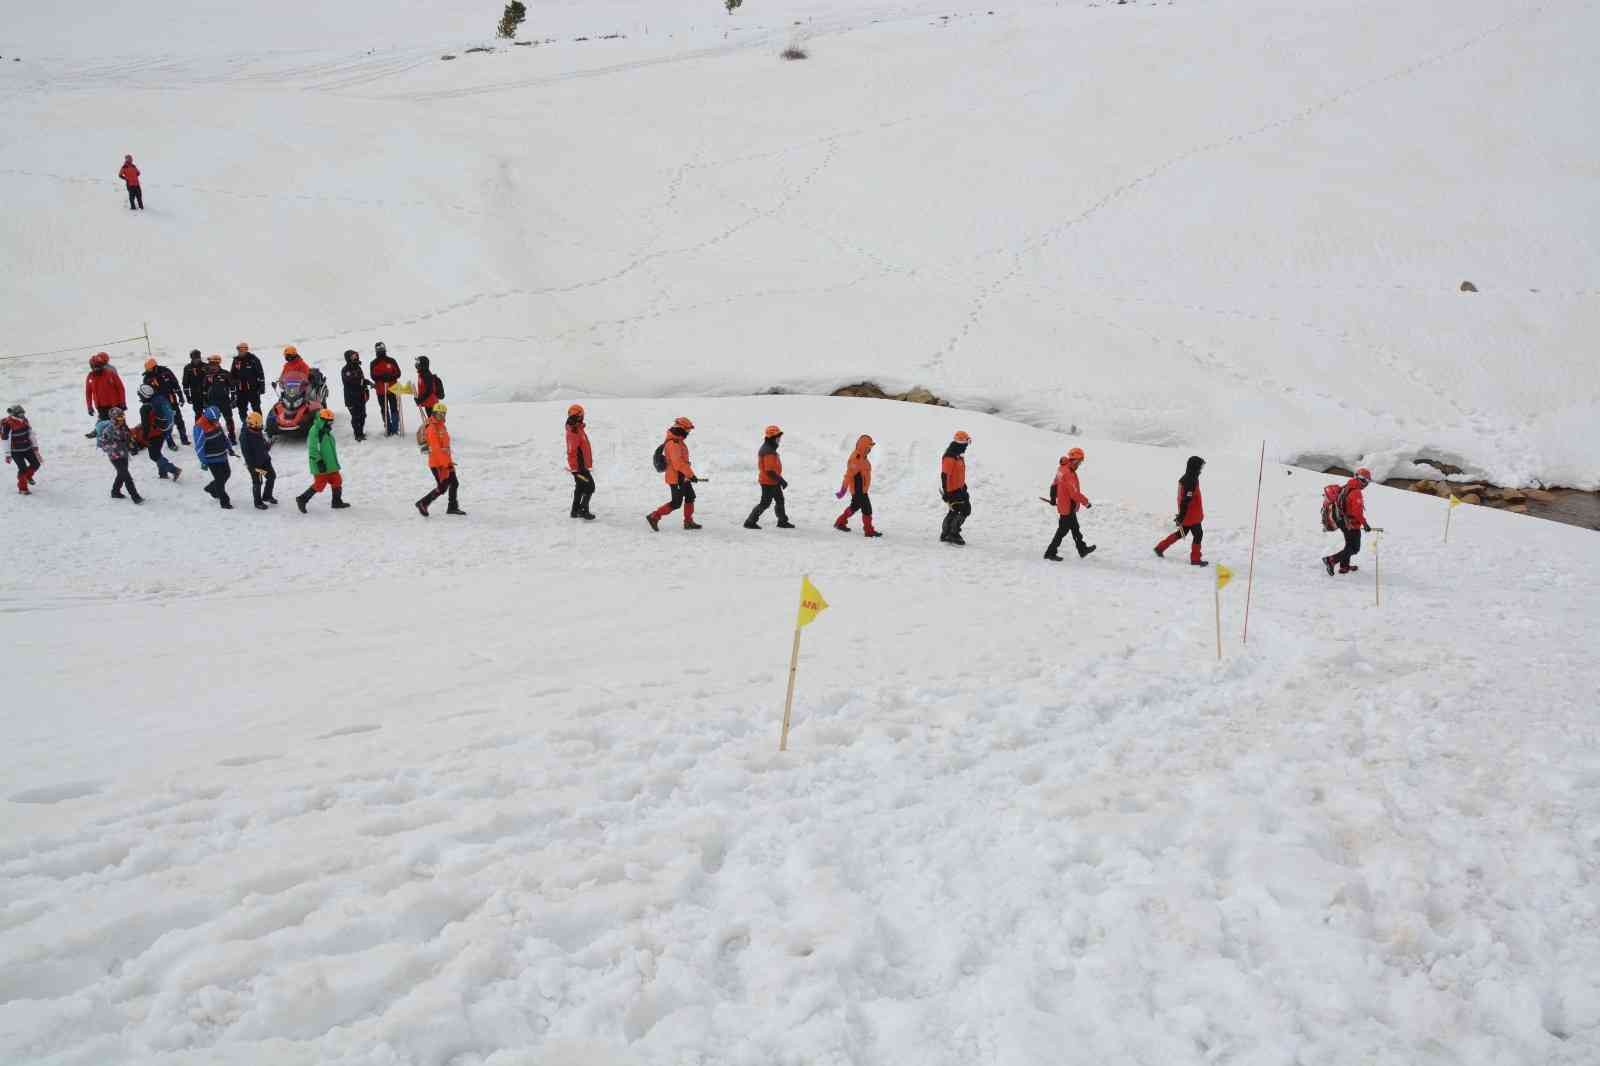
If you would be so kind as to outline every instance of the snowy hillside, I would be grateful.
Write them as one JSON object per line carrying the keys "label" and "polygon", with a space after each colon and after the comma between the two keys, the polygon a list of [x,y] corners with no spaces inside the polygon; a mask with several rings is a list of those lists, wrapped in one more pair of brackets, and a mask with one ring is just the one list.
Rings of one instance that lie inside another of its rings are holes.
{"label": "snowy hillside", "polygon": [[[5,259],[0,335],[13,353],[132,335],[147,318],[168,352],[296,342],[326,354],[382,336],[397,350],[435,352],[464,395],[483,400],[823,391],[868,377],[898,389],[920,384],[962,405],[1108,439],[1240,451],[1264,437],[1279,461],[1364,460],[1382,476],[1427,453],[1501,482],[1600,486],[1600,382],[1592,347],[1600,322],[1591,41],[1600,36],[1594,5],[1432,0],[1404,5],[1325,0],[1285,5],[1253,0],[1125,5],[1041,3],[956,11],[926,3],[753,0],[731,18],[715,2],[535,4],[522,36],[538,46],[464,55],[492,31],[494,5],[195,5],[162,0],[72,21],[42,5],[5,2],[0,27]],[[131,216],[113,176],[125,150],[144,165],[149,211]],[[781,63],[777,51],[802,40],[812,58]],[[32,362],[28,389],[65,371]]]}

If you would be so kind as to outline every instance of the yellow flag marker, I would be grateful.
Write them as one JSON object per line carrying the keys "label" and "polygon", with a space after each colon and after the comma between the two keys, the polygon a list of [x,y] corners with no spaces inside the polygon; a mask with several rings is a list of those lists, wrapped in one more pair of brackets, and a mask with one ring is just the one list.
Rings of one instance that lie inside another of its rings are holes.
{"label": "yellow flag marker", "polygon": [[1448,543],[1448,538],[1451,516],[1455,508],[1465,502],[1452,493],[1448,496],[1447,519],[1445,524],[1444,537],[1444,543]]}
{"label": "yellow flag marker", "polygon": [[1449,506],[1453,508],[1463,503],[1463,501],[1452,493],[1449,497]]}
{"label": "yellow flag marker", "polygon": [[1216,573],[1216,583],[1219,590],[1227,585],[1233,577],[1233,573],[1227,566],[1218,564],[1215,569]]}
{"label": "yellow flag marker", "polygon": [[1230,582],[1234,573],[1224,565],[1218,564],[1215,568],[1216,577],[1214,589],[1216,624],[1216,632],[1217,656],[1220,661],[1222,655],[1220,616],[1220,590]]}
{"label": "yellow flag marker", "polygon": [[829,604],[806,575],[802,580],[801,595],[793,641],[787,691],[780,738],[780,751],[785,751],[790,727],[792,703],[794,692],[800,644],[801,630],[813,622],[822,611],[828,609]]}

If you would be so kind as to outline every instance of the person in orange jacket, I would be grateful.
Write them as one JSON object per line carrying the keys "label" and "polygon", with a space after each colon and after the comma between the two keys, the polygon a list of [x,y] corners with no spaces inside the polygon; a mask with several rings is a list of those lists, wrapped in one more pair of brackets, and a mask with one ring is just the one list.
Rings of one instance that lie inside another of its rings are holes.
{"label": "person in orange jacket", "polygon": [[1187,534],[1192,536],[1190,558],[1191,565],[1204,566],[1209,565],[1202,557],[1203,523],[1204,515],[1202,496],[1199,485],[1199,478],[1206,461],[1200,456],[1191,456],[1188,460],[1185,474],[1179,479],[1175,523],[1178,528],[1157,544],[1154,549],[1158,557],[1164,557],[1164,552]]}
{"label": "person in orange jacket", "polygon": [[757,453],[757,475],[761,493],[760,502],[752,511],[743,526],[748,529],[760,529],[759,520],[770,505],[774,508],[777,518],[777,528],[790,529],[795,527],[788,520],[783,492],[788,483],[782,476],[782,464],[778,451],[783,432],[777,425],[768,425],[764,431],[764,440]]}
{"label": "person in orange jacket", "polygon": [[1060,459],[1057,473],[1050,490],[1049,501],[1058,508],[1058,525],[1043,557],[1051,561],[1062,561],[1057,550],[1065,537],[1070,533],[1080,557],[1085,557],[1095,551],[1097,546],[1086,544],[1078,523],[1077,513],[1080,508],[1088,509],[1092,506],[1087,497],[1082,493],[1077,472],[1085,457],[1083,450],[1075,447]]}
{"label": "person in orange jacket", "polygon": [[971,440],[970,435],[963,431],[957,431],[944,453],[941,462],[941,499],[948,506],[942,525],[940,541],[957,546],[964,546],[965,542],[961,535],[961,529],[972,510],[966,480],[964,454]]}
{"label": "person in orange jacket", "polygon": [[458,484],[446,421],[447,405],[441,402],[434,405],[431,416],[423,429],[424,442],[423,449],[428,455],[428,464],[436,482],[435,488],[414,504],[423,517],[429,517],[429,505],[448,492],[447,514],[464,516],[466,512],[459,507],[457,498]]}
{"label": "person in orange jacket", "polygon": [[872,466],[869,455],[876,442],[868,435],[864,434],[859,437],[848,461],[840,489],[836,494],[836,498],[842,498],[848,493],[851,501],[845,510],[835,521],[834,528],[842,532],[850,532],[849,519],[859,511],[862,515],[864,535],[870,538],[881,537],[882,533],[875,529],[872,505],[869,494],[872,476]]}
{"label": "person in orange jacket", "polygon": [[133,158],[130,154],[125,156],[124,162],[117,175],[124,181],[129,200],[129,210],[143,210],[142,190],[140,182],[140,170],[134,163]]}
{"label": "person in orange jacket", "polygon": [[689,460],[686,438],[695,426],[688,417],[678,417],[669,429],[663,444],[658,450],[657,468],[662,470],[671,495],[669,501],[644,517],[654,532],[659,530],[660,519],[682,506],[684,515],[683,525],[686,530],[698,530],[703,527],[694,521],[695,495],[693,485],[700,480],[695,474]]}
{"label": "person in orange jacket", "polygon": [[568,468],[574,479],[574,493],[569,517],[590,520],[596,519],[588,506],[596,488],[593,475],[593,451],[586,432],[585,411],[580,404],[571,404],[568,409],[565,427],[565,437]]}
{"label": "person in orange jacket", "polygon": [[[87,413],[97,418],[97,425],[108,420],[112,409],[126,408],[126,394],[124,385],[117,371],[110,363],[110,356],[104,352],[98,352],[89,359],[89,370],[85,379],[85,400]],[[91,438],[97,437],[97,430],[93,430],[84,437]]]}

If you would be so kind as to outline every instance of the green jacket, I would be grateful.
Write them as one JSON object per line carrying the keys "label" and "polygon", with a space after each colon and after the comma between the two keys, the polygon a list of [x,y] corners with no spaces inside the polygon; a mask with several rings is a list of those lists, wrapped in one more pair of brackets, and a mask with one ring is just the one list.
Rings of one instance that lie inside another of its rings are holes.
{"label": "green jacket", "polygon": [[331,421],[316,417],[308,435],[308,453],[309,469],[312,475],[336,473],[340,469]]}

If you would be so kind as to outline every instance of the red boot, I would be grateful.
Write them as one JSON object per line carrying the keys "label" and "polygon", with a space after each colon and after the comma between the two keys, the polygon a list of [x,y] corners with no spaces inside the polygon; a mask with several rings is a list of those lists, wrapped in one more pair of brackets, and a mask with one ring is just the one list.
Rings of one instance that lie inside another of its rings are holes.
{"label": "red boot", "polygon": [[1155,546],[1154,550],[1158,557],[1164,557],[1164,552],[1184,536],[1181,530],[1171,534]]}
{"label": "red boot", "polygon": [[684,520],[683,525],[686,530],[698,530],[704,528],[693,520],[695,504],[691,501],[684,504]]}
{"label": "red boot", "polygon": [[834,524],[834,528],[843,532],[849,532],[848,520],[855,514],[855,509],[853,506],[847,508],[836,520]]}
{"label": "red boot", "polygon": [[875,529],[872,516],[864,514],[863,519],[864,536],[870,538],[881,537],[883,534]]}

